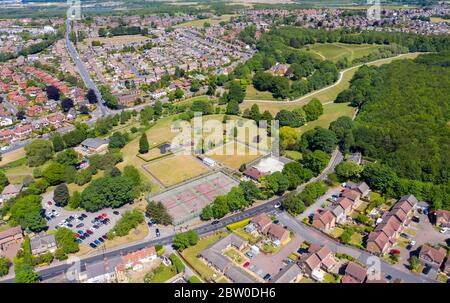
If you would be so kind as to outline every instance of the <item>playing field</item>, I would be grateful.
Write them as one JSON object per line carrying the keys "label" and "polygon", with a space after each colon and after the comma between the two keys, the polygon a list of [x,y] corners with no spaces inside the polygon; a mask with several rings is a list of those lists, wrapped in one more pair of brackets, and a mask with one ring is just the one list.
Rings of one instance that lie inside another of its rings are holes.
{"label": "playing field", "polygon": [[378,45],[370,44],[354,44],[332,43],[318,43],[305,47],[306,51],[310,50],[308,51],[315,53],[325,60],[330,60],[335,62],[340,60],[346,57],[350,60],[366,56],[379,47]]}
{"label": "playing field", "polygon": [[197,159],[192,156],[188,155],[175,155],[159,160],[157,160],[151,163],[144,165],[143,168],[157,179],[166,187],[171,186],[206,173],[210,170]]}
{"label": "playing field", "polygon": [[218,24],[221,22],[226,22],[230,20],[230,18],[238,15],[233,15],[229,14],[231,15],[225,15],[213,17],[206,19],[202,19],[189,21],[184,23],[181,23],[175,26],[176,27],[186,26],[199,27],[203,27],[205,22],[207,22],[211,24],[211,25]]}
{"label": "playing field", "polygon": [[208,157],[232,169],[237,170],[242,164],[246,164],[253,161],[258,158],[262,156],[264,152],[237,142],[231,142],[224,145],[211,150],[206,153]]}

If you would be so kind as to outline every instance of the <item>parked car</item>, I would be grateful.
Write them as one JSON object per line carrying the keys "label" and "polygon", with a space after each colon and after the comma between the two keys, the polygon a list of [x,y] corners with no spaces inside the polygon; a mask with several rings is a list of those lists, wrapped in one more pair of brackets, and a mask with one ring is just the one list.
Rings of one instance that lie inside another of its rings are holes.
{"label": "parked car", "polygon": [[158,228],[156,228],[155,232],[157,237],[160,237],[160,232]]}
{"label": "parked car", "polygon": [[119,215],[120,213],[117,211],[113,211],[114,216],[115,215]]}
{"label": "parked car", "polygon": [[248,251],[245,255],[250,258],[252,258],[254,256],[252,252],[250,251]]}
{"label": "parked car", "polygon": [[271,275],[269,274],[267,274],[262,278],[266,281],[270,281],[271,279]]}
{"label": "parked car", "polygon": [[274,204],[275,209],[276,208],[280,208],[281,207],[281,203],[280,202],[276,202],[278,203]]}
{"label": "parked car", "polygon": [[81,224],[76,225],[76,228],[80,228],[84,226],[84,223],[79,223]]}
{"label": "parked car", "polygon": [[214,220],[211,224],[211,225],[215,225],[221,222],[218,220]]}
{"label": "parked car", "polygon": [[94,234],[93,233],[93,231],[89,229],[85,232],[88,233],[90,235]]}
{"label": "parked car", "polygon": [[420,218],[416,216],[413,216],[412,219],[412,221],[416,223],[420,223]]}
{"label": "parked car", "polygon": [[95,249],[97,247],[92,241],[89,245],[93,248]]}
{"label": "parked car", "polygon": [[99,240],[95,240],[94,242],[97,246],[101,245],[101,242]]}
{"label": "parked car", "polygon": [[392,249],[390,252],[391,254],[395,254],[399,255],[400,254],[400,250],[396,249]]}
{"label": "parked car", "polygon": [[79,238],[75,240],[77,241],[76,242],[79,244],[83,243],[81,242],[83,241]]}
{"label": "parked car", "polygon": [[250,263],[249,261],[248,261],[244,263],[243,267],[245,268],[249,267]]}
{"label": "parked car", "polygon": [[105,240],[101,237],[97,239],[99,240],[98,241],[102,242],[102,244]]}
{"label": "parked car", "polygon": [[86,218],[87,218],[87,215],[83,213],[82,215],[81,213],[81,217]]}

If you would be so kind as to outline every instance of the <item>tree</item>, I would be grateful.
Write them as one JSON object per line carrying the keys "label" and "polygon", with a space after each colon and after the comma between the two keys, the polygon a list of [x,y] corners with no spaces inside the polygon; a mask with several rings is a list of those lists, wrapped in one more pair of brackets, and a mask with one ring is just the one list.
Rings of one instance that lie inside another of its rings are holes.
{"label": "tree", "polygon": [[124,167],[124,168],[122,176],[127,179],[130,180],[133,185],[136,186],[140,185],[142,180],[141,181],[141,176],[138,170],[134,166],[128,165]]}
{"label": "tree", "polygon": [[239,103],[236,101],[230,101],[227,105],[226,110],[226,114],[231,115],[239,115]]}
{"label": "tree", "polygon": [[63,183],[65,170],[63,165],[59,163],[52,163],[46,167],[42,172],[42,176],[48,181],[50,185],[56,185],[62,182]]}
{"label": "tree", "polygon": [[6,276],[9,272],[9,268],[10,262],[8,258],[4,256],[1,256],[0,259],[0,277]]}
{"label": "tree", "polygon": [[61,101],[61,106],[64,112],[68,112],[70,109],[74,107],[74,102],[73,100],[69,98],[66,98]]}
{"label": "tree", "polygon": [[9,181],[5,174],[2,172],[0,172],[0,191],[3,191],[4,187],[6,187],[9,183]]}
{"label": "tree", "polygon": [[70,196],[69,205],[72,209],[78,209],[80,206],[81,200],[81,196],[79,192],[78,191],[74,191],[71,197]]}
{"label": "tree", "polygon": [[39,166],[44,164],[44,163],[52,158],[53,154],[53,150],[52,145],[49,141],[41,140],[34,140],[29,144],[25,146],[26,155],[28,164],[31,167]]}
{"label": "tree", "polygon": [[357,163],[350,161],[346,161],[342,162],[336,166],[335,171],[339,179],[339,180],[344,181],[351,179],[353,179],[358,178],[360,174],[362,171],[362,167],[357,164]]}
{"label": "tree", "polygon": [[14,223],[20,224],[23,229],[29,229],[32,231],[37,232],[43,230],[47,226],[46,221],[41,215],[42,206],[41,205],[41,197],[37,195],[29,195],[24,197],[17,200],[11,207],[11,215]]}
{"label": "tree", "polygon": [[134,209],[130,211],[126,211],[122,216],[117,222],[113,229],[111,229],[109,233],[108,231],[108,236],[112,238],[111,239],[117,236],[124,236],[128,235],[131,230],[137,228],[137,226],[143,222],[144,222],[144,216],[142,212],[138,209]]}
{"label": "tree", "polygon": [[321,102],[316,98],[314,98],[304,106],[303,109],[305,112],[307,121],[312,121],[316,120],[320,117],[319,116],[323,114],[323,106]]}
{"label": "tree", "polygon": [[168,225],[172,224],[172,218],[168,212],[167,211],[166,207],[160,201],[158,202],[150,201],[147,206],[146,211],[146,215],[151,218],[155,220],[156,223],[164,225]]}
{"label": "tree", "polygon": [[285,175],[289,182],[289,189],[294,189],[303,182],[307,181],[311,178],[313,174],[312,171],[303,167],[297,162],[288,162],[283,168],[283,172],[282,170],[283,175]]}
{"label": "tree", "polygon": [[55,235],[55,238],[59,245],[59,246],[63,251],[66,254],[74,253],[79,251],[79,245],[77,241],[76,243],[76,237],[73,231],[68,228],[64,227],[60,227],[57,231]]}
{"label": "tree", "polygon": [[280,172],[275,172],[265,178],[265,187],[269,190],[274,194],[282,195],[289,187],[289,181],[287,177]]}
{"label": "tree", "polygon": [[185,266],[183,262],[180,259],[175,253],[171,253],[169,256],[169,259],[173,262],[171,263],[175,266],[177,273],[181,273],[184,272],[185,268]]}
{"label": "tree", "polygon": [[58,101],[60,98],[60,93],[59,89],[52,85],[46,87],[46,91],[48,99],[52,99],[56,101]]}
{"label": "tree", "polygon": [[261,194],[261,190],[257,187],[255,183],[251,181],[241,181],[239,185],[243,192],[243,193],[245,200],[251,203],[255,200],[259,198]]}
{"label": "tree", "polygon": [[67,185],[63,183],[59,185],[55,188],[53,198],[55,202],[55,205],[59,207],[63,207],[67,205],[69,201],[69,196],[70,198],[69,191]]}
{"label": "tree", "polygon": [[279,131],[280,143],[280,148],[284,150],[288,149],[293,149],[293,148],[296,144],[300,136],[298,131],[295,129],[291,127],[287,126],[282,126]]}
{"label": "tree", "polygon": [[241,84],[237,81],[234,81],[230,82],[228,94],[228,102],[237,102],[238,104],[242,102],[244,102],[243,101],[245,97],[245,90],[242,89]]}
{"label": "tree", "polygon": [[393,169],[388,166],[384,164],[376,163],[372,163],[365,166],[361,174],[362,179],[372,188],[379,190],[386,193],[388,190],[393,188],[398,179],[396,174]]}
{"label": "tree", "polygon": [[409,261],[410,261],[410,269],[415,272],[417,272],[419,269],[421,265],[421,263],[418,257],[416,256],[412,256]]}
{"label": "tree", "polygon": [[251,119],[257,122],[257,124],[260,120],[262,116],[259,110],[259,108],[257,104],[253,104],[250,110],[249,115],[249,119]]}
{"label": "tree", "polygon": [[339,118],[331,123],[329,129],[334,132],[338,141],[338,143],[340,147],[344,152],[349,152],[350,148],[354,143],[354,137],[352,131],[353,126],[353,122],[351,118],[349,117],[339,117]]}
{"label": "tree", "polygon": [[295,128],[302,126],[302,122],[297,115],[290,111],[286,110],[282,109],[284,110],[279,111],[275,117],[275,119],[279,121],[279,125],[282,126],[289,126]]}
{"label": "tree", "polygon": [[317,150],[313,152],[308,152],[303,155],[303,159],[301,161],[304,167],[309,169],[315,173],[315,174],[319,174],[321,172],[327,167],[330,157],[328,154],[323,151],[319,150]]}
{"label": "tree", "polygon": [[181,251],[188,247],[195,245],[196,245],[199,239],[198,233],[194,230],[191,230],[183,233],[179,233],[175,234],[175,236],[172,242],[174,246],[177,250]]}
{"label": "tree", "polygon": [[330,154],[335,148],[337,144],[337,139],[334,133],[330,130],[321,127],[317,127],[304,133],[301,138],[297,147],[299,151],[304,152],[307,150],[313,151],[317,150],[321,150],[325,152]]}
{"label": "tree", "polygon": [[90,102],[88,103],[94,104],[98,102],[97,95],[96,95],[94,90],[93,89],[89,89],[86,95],[86,99]]}
{"label": "tree", "polygon": [[62,137],[59,132],[54,132],[51,137],[52,145],[53,145],[53,149],[56,153],[57,152],[61,151],[65,149],[65,144]]}
{"label": "tree", "polygon": [[127,136],[126,135],[121,133],[122,132],[114,132],[111,136],[109,142],[109,148],[113,148],[111,149],[118,148],[123,148],[126,144],[128,140]]}
{"label": "tree", "polygon": [[144,154],[148,152],[149,150],[149,144],[146,133],[144,132],[141,137],[139,141],[139,152],[140,154]]}
{"label": "tree", "polygon": [[38,283],[39,281],[39,275],[33,270],[31,266],[25,266],[19,270],[15,270],[15,283]]}
{"label": "tree", "polygon": [[181,89],[177,87],[174,93],[175,97],[175,98],[180,99],[184,96],[184,91]]}
{"label": "tree", "polygon": [[57,154],[55,159],[57,163],[67,166],[75,166],[79,163],[78,154],[74,149],[70,148],[69,148]]}
{"label": "tree", "polygon": [[212,208],[213,217],[216,218],[220,218],[224,216],[230,212],[229,206],[228,205],[227,200],[225,196],[220,196],[216,197],[213,203],[211,208]]}
{"label": "tree", "polygon": [[293,215],[296,216],[304,212],[306,208],[305,205],[298,195],[293,192],[287,194],[282,201],[282,204],[283,208]]}

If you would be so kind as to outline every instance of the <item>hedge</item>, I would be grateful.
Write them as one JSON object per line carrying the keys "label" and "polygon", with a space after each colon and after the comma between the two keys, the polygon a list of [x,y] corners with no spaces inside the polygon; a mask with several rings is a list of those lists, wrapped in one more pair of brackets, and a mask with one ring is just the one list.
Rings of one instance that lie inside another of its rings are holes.
{"label": "hedge", "polygon": [[231,231],[233,231],[237,229],[242,228],[246,226],[250,223],[251,219],[252,218],[248,218],[241,221],[237,222],[227,225],[227,229]]}

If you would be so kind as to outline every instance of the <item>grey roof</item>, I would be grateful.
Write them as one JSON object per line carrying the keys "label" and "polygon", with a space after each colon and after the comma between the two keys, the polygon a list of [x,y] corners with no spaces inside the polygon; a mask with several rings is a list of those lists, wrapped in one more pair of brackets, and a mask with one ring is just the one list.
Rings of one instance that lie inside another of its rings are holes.
{"label": "grey roof", "polygon": [[225,272],[225,275],[234,282],[239,283],[255,283],[258,281],[254,277],[244,270],[238,267],[233,265]]}
{"label": "grey roof", "polygon": [[339,205],[337,205],[333,210],[332,208],[332,213],[337,217],[344,213],[344,209]]}
{"label": "grey roof", "polygon": [[52,247],[56,245],[56,240],[54,235],[50,234],[45,234],[47,235],[38,235],[38,236],[31,239],[30,242],[31,249],[33,250],[41,248],[48,248]]}
{"label": "grey roof", "polygon": [[89,148],[93,148],[96,149],[105,144],[108,144],[109,140],[98,138],[87,138],[80,144],[83,146],[85,146]]}
{"label": "grey roof", "polygon": [[244,243],[245,244],[249,242],[247,241],[236,234],[235,233],[231,233],[231,234],[224,238],[211,245],[210,248],[220,252],[227,248],[229,246],[241,247]]}
{"label": "grey roof", "polygon": [[276,275],[273,279],[273,283],[289,283],[300,274],[301,274],[301,270],[297,263],[291,263]]}
{"label": "grey roof", "polygon": [[115,272],[115,268],[119,265],[123,263],[122,258],[121,256],[115,256],[117,257],[112,257],[107,259],[91,263],[86,264],[86,270],[88,278],[92,278],[100,276],[105,274],[109,274]]}
{"label": "grey roof", "polygon": [[361,153],[357,152],[357,153],[350,154],[347,159],[347,161],[351,161],[359,164],[361,161],[362,157]]}
{"label": "grey roof", "polygon": [[23,186],[22,184],[9,184],[3,189],[2,194],[3,195],[17,194],[22,190]]}
{"label": "grey roof", "polygon": [[419,203],[419,202],[415,196],[411,194],[407,194],[409,195],[406,195],[400,198],[398,202],[408,201],[410,204],[414,205],[418,203]]}
{"label": "grey roof", "polygon": [[218,269],[223,272],[226,271],[227,267],[231,264],[231,262],[228,258],[224,256],[219,252],[216,251],[212,249],[204,249],[200,254],[200,256],[207,260],[207,261],[211,263]]}

